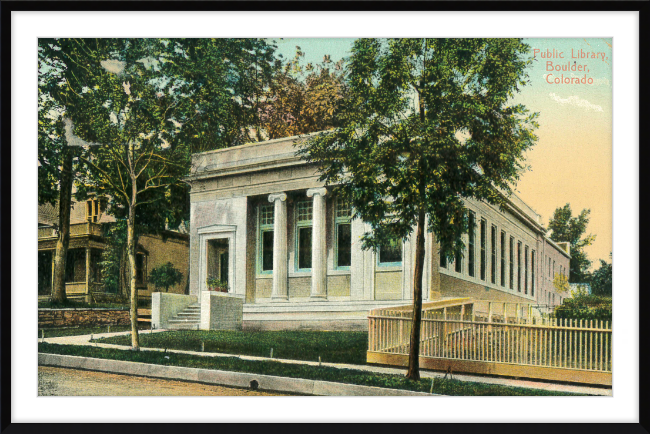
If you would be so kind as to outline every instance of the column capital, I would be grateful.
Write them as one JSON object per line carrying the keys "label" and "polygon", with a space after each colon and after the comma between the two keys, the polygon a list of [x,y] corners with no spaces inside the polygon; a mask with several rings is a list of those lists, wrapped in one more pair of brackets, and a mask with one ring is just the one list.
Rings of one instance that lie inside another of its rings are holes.
{"label": "column capital", "polygon": [[318,187],[320,188],[312,188],[307,190],[307,197],[312,197],[316,195],[325,196],[327,193],[327,189],[323,187]]}
{"label": "column capital", "polygon": [[270,194],[268,197],[268,201],[272,203],[273,203],[277,200],[284,201],[286,201],[287,197],[286,193],[282,192],[283,193],[278,193]]}

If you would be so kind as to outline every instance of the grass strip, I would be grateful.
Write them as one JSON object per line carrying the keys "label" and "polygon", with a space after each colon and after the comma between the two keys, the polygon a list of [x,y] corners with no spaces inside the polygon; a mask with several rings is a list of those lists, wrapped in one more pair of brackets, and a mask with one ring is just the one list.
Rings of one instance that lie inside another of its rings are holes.
{"label": "grass strip", "polygon": [[[188,331],[182,330],[140,335],[140,346],[148,348],[163,348],[192,351],[201,351],[203,346],[204,351],[230,354],[269,357],[273,348],[273,358],[312,361],[318,361],[320,356],[322,362],[366,365],[366,356],[368,341],[368,332],[322,331],[228,331],[224,330],[214,331]],[[131,346],[131,336],[117,336],[93,340],[93,342]]]}
{"label": "grass strip", "polygon": [[[67,336],[74,336],[94,334],[107,333],[108,331],[108,326],[86,326],[76,327],[54,328],[47,328],[43,327],[38,329],[38,338],[41,339],[43,330],[45,333],[45,339],[49,338]],[[110,325],[110,333],[127,331],[131,330],[131,325]],[[130,334],[129,337],[129,343],[126,345],[130,345]]]}
{"label": "grass strip", "polygon": [[299,378],[389,388],[458,396],[576,396],[577,394],[462,381],[450,379],[435,379],[432,386],[432,379],[422,379],[418,381],[409,380],[400,375],[375,373],[356,370],[319,366],[285,364],[280,362],[243,360],[237,357],[211,357],[159,352],[124,350],[82,346],[39,343],[39,353],[46,353],[127,361],[172,366],[241,372],[295,378]]}

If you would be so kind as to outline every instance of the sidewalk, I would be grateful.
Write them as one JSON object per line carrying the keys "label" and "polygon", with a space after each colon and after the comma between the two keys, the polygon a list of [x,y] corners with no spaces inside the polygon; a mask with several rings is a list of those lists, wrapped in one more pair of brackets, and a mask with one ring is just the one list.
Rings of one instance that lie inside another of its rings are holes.
{"label": "sidewalk", "polygon": [[[612,389],[575,385],[552,383],[529,380],[458,374],[453,374],[453,378],[457,380],[481,383],[551,391],[606,396],[612,396]],[[167,352],[208,357],[238,357],[244,360],[271,361],[298,365],[325,366],[344,369],[352,369],[370,372],[401,375],[405,374],[405,368],[395,368],[366,365],[338,364],[334,363],[324,363],[296,360],[280,359],[265,357],[192,351],[167,349]],[[80,335],[48,338],[43,341],[48,343],[71,345],[84,345],[104,348],[127,349],[131,347],[111,344],[90,343],[91,335]],[[421,378],[444,378],[444,373],[420,370]],[[129,335],[130,331],[125,332],[105,333],[92,335],[92,338],[100,338],[124,335]],[[142,347],[141,351],[156,351],[161,352],[166,350],[157,348],[147,348]],[[163,332],[167,330],[154,330],[152,331],[141,331],[142,334]],[[40,337],[39,342],[44,340]]]}

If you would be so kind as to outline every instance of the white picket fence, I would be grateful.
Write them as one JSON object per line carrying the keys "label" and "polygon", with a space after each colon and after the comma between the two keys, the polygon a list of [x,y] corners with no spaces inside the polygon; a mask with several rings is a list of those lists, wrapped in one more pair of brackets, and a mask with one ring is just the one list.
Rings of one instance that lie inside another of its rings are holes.
{"label": "white picket fence", "polygon": [[[419,356],[429,358],[575,370],[612,373],[612,326],[606,321],[536,318],[531,315],[529,305],[498,303],[482,308],[480,303],[459,305],[452,313],[451,308],[423,310],[422,314]],[[369,316],[369,353],[408,355],[412,320],[412,310],[402,307],[373,310]]]}

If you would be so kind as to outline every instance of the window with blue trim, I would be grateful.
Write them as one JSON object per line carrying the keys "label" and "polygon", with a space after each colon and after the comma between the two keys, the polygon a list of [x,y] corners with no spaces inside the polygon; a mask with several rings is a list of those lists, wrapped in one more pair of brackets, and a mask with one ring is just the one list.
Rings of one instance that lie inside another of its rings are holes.
{"label": "window with blue trim", "polygon": [[402,240],[398,239],[391,239],[380,246],[378,254],[378,264],[381,266],[397,266],[402,264]]}
{"label": "window with blue trim", "polygon": [[352,215],[350,203],[337,199],[336,203],[335,220],[335,235],[336,239],[335,254],[335,267],[338,269],[349,270],[351,263],[351,217]]}
{"label": "window with blue trim", "polygon": [[312,230],[313,208],[313,201],[310,200],[306,201],[301,201],[296,203],[295,215],[296,241],[296,267],[298,271],[309,271],[312,267]]}
{"label": "window with blue trim", "polygon": [[258,271],[263,274],[270,274],[273,270],[273,254],[274,232],[274,205],[259,206],[259,233],[258,244],[259,248],[258,253]]}

